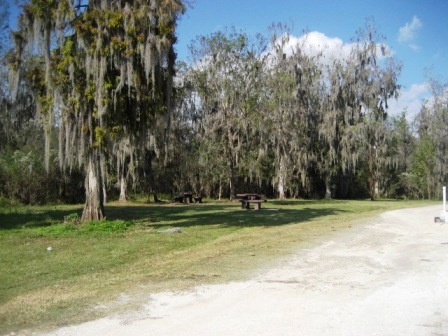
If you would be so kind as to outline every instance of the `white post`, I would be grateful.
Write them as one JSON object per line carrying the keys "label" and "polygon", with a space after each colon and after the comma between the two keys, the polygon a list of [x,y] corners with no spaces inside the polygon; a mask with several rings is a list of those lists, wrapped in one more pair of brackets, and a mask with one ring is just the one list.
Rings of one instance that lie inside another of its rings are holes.
{"label": "white post", "polygon": [[443,190],[443,211],[446,215],[446,188],[444,185]]}

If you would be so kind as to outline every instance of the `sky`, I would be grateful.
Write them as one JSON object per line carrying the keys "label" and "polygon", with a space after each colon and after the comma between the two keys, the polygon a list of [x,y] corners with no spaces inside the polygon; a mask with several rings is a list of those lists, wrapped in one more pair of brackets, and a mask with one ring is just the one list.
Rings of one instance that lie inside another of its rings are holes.
{"label": "sky", "polygon": [[[399,99],[389,103],[389,114],[394,115],[400,114],[406,107],[409,121],[419,112],[423,100],[431,97],[427,83],[429,78],[433,78],[443,83],[448,83],[448,0],[185,0],[192,3],[178,23],[177,32],[178,40],[175,46],[179,60],[189,61],[188,47],[197,36],[207,35],[233,28],[254,37],[258,32],[269,38],[268,27],[276,23],[283,23],[292,28],[292,34],[299,39],[306,31],[313,37],[312,41],[320,45],[326,45],[337,53],[348,48],[358,29],[363,28],[368,18],[373,18],[378,32],[386,38],[386,43],[394,58],[403,65],[399,81],[402,88]],[[13,6],[14,0],[5,0]]]}
{"label": "sky", "polygon": [[180,60],[189,61],[188,45],[198,36],[207,35],[233,27],[255,37],[258,32],[268,37],[268,27],[275,23],[283,23],[290,26],[295,37],[300,38],[306,30],[316,38],[316,43],[325,44],[340,51],[350,44],[358,29],[363,28],[368,18],[373,18],[379,33],[385,37],[385,41],[394,58],[402,64],[402,70],[398,81],[402,88],[399,100],[390,103],[389,109],[390,115],[396,115],[407,109],[408,120],[412,120],[419,111],[423,100],[431,97],[427,82],[429,76],[443,83],[448,83],[448,0],[193,0],[185,15],[181,18],[177,28],[178,41],[175,47]]}

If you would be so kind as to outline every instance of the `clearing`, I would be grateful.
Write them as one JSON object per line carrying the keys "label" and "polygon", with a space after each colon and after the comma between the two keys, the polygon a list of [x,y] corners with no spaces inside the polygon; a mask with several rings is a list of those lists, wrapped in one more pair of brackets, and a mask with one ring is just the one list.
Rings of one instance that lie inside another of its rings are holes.
{"label": "clearing", "polygon": [[356,335],[404,335],[448,335],[448,226],[434,223],[434,216],[440,212],[440,206],[389,211],[366,223],[337,234],[315,247],[298,251],[294,256],[281,261],[270,270],[262,270],[249,281],[203,286],[187,292],[166,292],[149,295],[146,304],[141,310],[131,313],[116,315],[82,324],[59,329],[47,334],[52,336],[127,335],[276,335]]}

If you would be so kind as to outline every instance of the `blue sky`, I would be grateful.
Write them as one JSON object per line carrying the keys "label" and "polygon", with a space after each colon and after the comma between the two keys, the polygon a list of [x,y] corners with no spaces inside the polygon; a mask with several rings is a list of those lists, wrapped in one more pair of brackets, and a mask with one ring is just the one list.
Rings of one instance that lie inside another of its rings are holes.
{"label": "blue sky", "polygon": [[[364,26],[367,18],[374,18],[378,32],[386,37],[386,41],[394,56],[403,66],[399,82],[402,86],[402,93],[398,101],[390,104],[390,114],[397,114],[407,107],[410,120],[419,111],[422,99],[430,97],[426,82],[428,69],[432,77],[444,83],[448,83],[448,0],[186,0],[193,3],[178,24],[178,41],[176,48],[180,60],[188,61],[188,46],[198,35],[207,35],[220,30],[234,27],[251,35],[259,33],[269,36],[268,27],[274,23],[284,23],[292,27],[294,36],[300,37],[304,31],[312,32],[322,40],[328,39],[329,43],[340,42],[348,45],[355,36],[358,29]],[[12,5],[14,0],[7,0]]]}
{"label": "blue sky", "polygon": [[192,6],[181,19],[178,26],[178,42],[176,46],[179,59],[188,61],[188,46],[196,36],[205,35],[228,28],[234,27],[252,36],[259,32],[268,36],[267,29],[271,24],[281,22],[293,27],[293,34],[298,37],[305,31],[318,32],[328,39],[340,39],[344,43],[349,44],[359,28],[364,27],[367,18],[374,17],[378,32],[385,36],[387,44],[392,51],[394,56],[403,66],[399,81],[403,88],[399,101],[390,105],[390,114],[395,114],[407,107],[410,119],[419,111],[422,99],[429,96],[426,83],[428,69],[434,78],[444,83],[448,82],[448,0],[293,0],[194,0]]}

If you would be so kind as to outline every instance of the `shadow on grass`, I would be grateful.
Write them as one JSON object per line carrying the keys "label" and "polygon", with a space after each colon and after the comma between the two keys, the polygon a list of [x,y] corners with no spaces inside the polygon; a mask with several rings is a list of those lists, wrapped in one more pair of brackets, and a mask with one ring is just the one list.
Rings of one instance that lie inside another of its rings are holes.
{"label": "shadow on grass", "polygon": [[[212,225],[249,227],[254,226],[264,226],[268,227],[308,221],[320,217],[332,215],[345,211],[330,206],[326,208],[312,208],[314,203],[304,203],[308,206],[295,209],[280,209],[276,206],[285,205],[281,202],[268,202],[261,211],[241,209],[238,204],[217,204],[183,205],[168,204],[160,205],[109,205],[105,208],[107,219],[131,221],[141,225],[157,228],[170,227],[183,227]],[[52,207],[33,207],[7,211],[0,213],[0,230],[47,226],[62,223],[65,216],[73,213],[82,214],[82,206],[74,206],[61,208],[54,206]],[[296,201],[288,204],[299,205]],[[276,208],[268,208],[271,203]]]}
{"label": "shadow on grass", "polygon": [[146,226],[150,226],[158,229],[165,227],[185,227],[211,225],[248,227],[257,226],[264,226],[268,227],[308,221],[317,218],[344,212],[344,210],[328,208],[322,208],[316,209],[309,207],[297,209],[289,209],[269,208],[269,202],[264,209],[258,211],[241,209],[238,205],[234,206],[230,205],[202,205],[198,206],[194,205],[184,206],[173,205],[149,207],[133,207],[131,211],[129,207],[116,206],[108,209],[109,216],[118,219],[136,221]]}
{"label": "shadow on grass", "polygon": [[73,213],[77,213],[80,215],[82,212],[82,206],[78,205],[79,206],[70,206],[68,209],[65,205],[63,208],[59,206],[28,207],[12,208],[5,210],[4,208],[0,215],[0,230],[9,229],[19,229],[27,227],[38,227],[47,226],[58,223],[62,223],[65,218],[63,217]]}
{"label": "shadow on grass", "polygon": [[288,206],[295,205],[293,206],[302,205],[306,205],[311,206],[315,205],[330,204],[346,203],[346,201],[344,200],[337,200],[333,199],[327,200],[322,199],[316,200],[305,200],[291,199],[287,199],[285,200],[270,200],[269,202],[276,205],[283,206]]}

